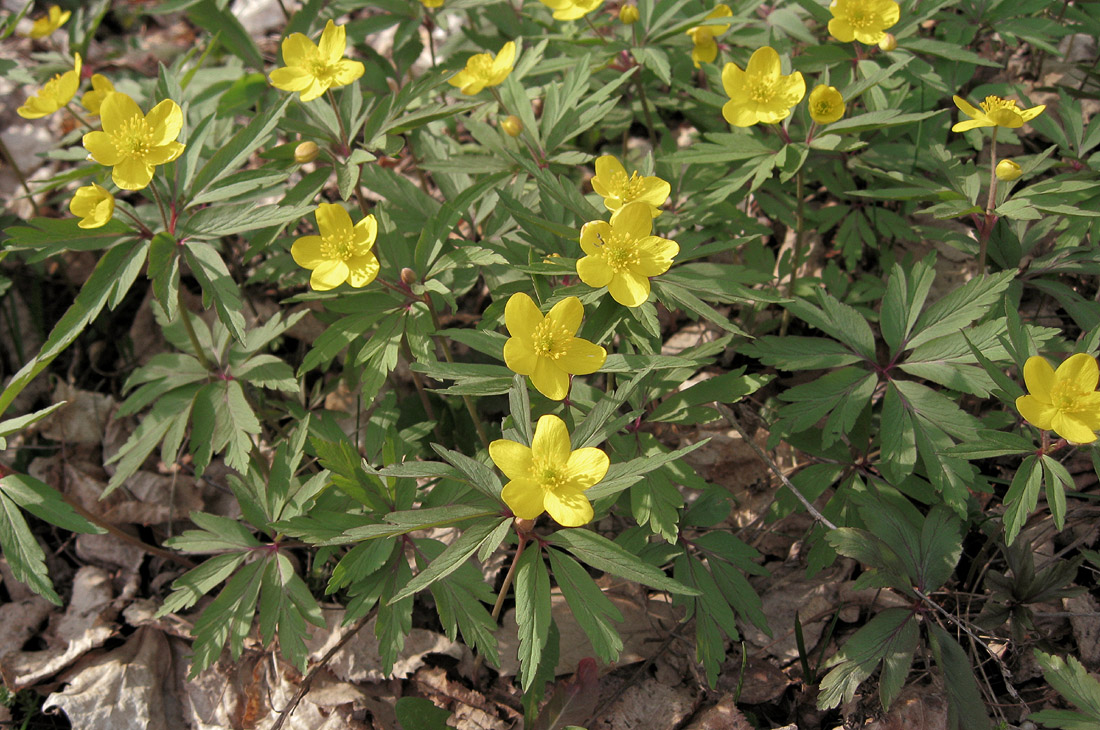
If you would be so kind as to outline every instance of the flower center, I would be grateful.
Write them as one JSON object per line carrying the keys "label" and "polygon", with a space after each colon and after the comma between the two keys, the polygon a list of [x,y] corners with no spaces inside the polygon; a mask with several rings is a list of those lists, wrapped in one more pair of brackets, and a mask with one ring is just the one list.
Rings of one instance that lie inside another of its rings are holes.
{"label": "flower center", "polygon": [[771,80],[764,78],[749,78],[749,95],[751,100],[759,104],[765,104],[771,102],[774,96],[773,83]]}
{"label": "flower center", "polygon": [[567,481],[562,464],[550,463],[545,460],[537,457],[533,459],[532,470],[532,474],[543,489],[553,492],[557,492]]}
{"label": "flower center", "polygon": [[117,132],[112,135],[117,148],[131,157],[141,159],[145,157],[153,146],[152,131],[143,117],[135,115],[121,124]]}
{"label": "flower center", "polygon": [[986,97],[980,104],[982,110],[988,114],[1003,110],[1010,112],[1018,112],[1016,100],[1006,99],[991,95]]}
{"label": "flower center", "polygon": [[321,253],[324,258],[330,260],[335,260],[346,261],[355,256],[357,247],[351,233],[342,235],[338,234],[322,235]]}
{"label": "flower center", "polygon": [[532,338],[535,352],[538,356],[550,358],[556,360],[565,354],[569,343],[573,338],[572,334],[568,332],[564,326],[547,318],[535,327]]}
{"label": "flower center", "polygon": [[639,256],[634,241],[620,233],[613,232],[607,241],[601,238],[602,246],[601,254],[607,265],[616,274],[629,270],[639,262]]}
{"label": "flower center", "polygon": [[1069,380],[1063,380],[1054,383],[1051,389],[1051,402],[1057,409],[1063,412],[1073,412],[1079,410],[1078,405],[1078,401],[1084,393]]}
{"label": "flower center", "polygon": [[849,3],[846,9],[846,18],[849,24],[854,28],[862,30],[872,25],[875,18],[875,13],[867,7],[865,3],[861,1]]}
{"label": "flower center", "polygon": [[319,83],[323,85],[331,85],[336,73],[336,67],[323,60],[314,60],[309,63],[309,71],[312,76],[316,78]]}
{"label": "flower center", "polygon": [[821,117],[827,117],[833,113],[833,108],[831,103],[827,101],[819,101],[815,106],[815,115]]}

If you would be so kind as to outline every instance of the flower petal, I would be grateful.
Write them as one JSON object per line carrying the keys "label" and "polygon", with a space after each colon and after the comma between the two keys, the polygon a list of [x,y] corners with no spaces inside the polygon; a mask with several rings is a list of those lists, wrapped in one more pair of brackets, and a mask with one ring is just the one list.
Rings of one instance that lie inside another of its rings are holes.
{"label": "flower petal", "polygon": [[955,94],[952,98],[957,108],[969,117],[974,118],[985,115],[982,111],[972,105],[965,99]]}
{"label": "flower petal", "polygon": [[608,285],[614,276],[614,272],[600,256],[590,255],[577,260],[576,271],[582,282],[594,288],[599,288]]}
{"label": "flower petal", "polygon": [[365,68],[361,62],[348,59],[342,59],[333,64],[332,77],[332,85],[338,87],[347,85],[357,80],[364,74]]}
{"label": "flower petal", "polygon": [[1015,405],[1022,417],[1030,424],[1042,430],[1051,430],[1053,419],[1058,411],[1056,407],[1049,402],[1042,401],[1031,395],[1017,397]]}
{"label": "flower petal", "polygon": [[828,24],[828,33],[841,42],[851,42],[855,40],[855,30],[848,22],[839,18],[832,18]]}
{"label": "flower petal", "polygon": [[123,158],[112,168],[112,178],[115,184],[120,188],[128,190],[138,190],[143,189],[149,185],[154,171],[154,166],[139,159],[131,158]]}
{"label": "flower petal", "polygon": [[674,258],[679,252],[679,245],[674,241],[654,236],[649,236],[638,242],[638,261],[631,269],[634,273],[647,277],[657,276],[666,272],[670,267]]}
{"label": "flower petal", "polygon": [[725,64],[721,76],[723,87],[725,92],[731,99],[742,95],[746,86],[746,81],[745,72],[736,64],[731,62]]}
{"label": "flower petal", "polygon": [[369,252],[351,257],[346,262],[349,271],[347,281],[353,288],[361,288],[372,282],[378,275],[380,268],[379,262],[373,253]]}
{"label": "flower petal", "polygon": [[755,105],[751,105],[741,100],[736,101],[732,99],[723,105],[722,110],[723,116],[729,124],[738,127],[747,127],[756,124],[759,120]]}
{"label": "flower petal", "polygon": [[182,128],[183,117],[181,108],[172,99],[165,99],[155,106],[146,117],[146,121],[152,131],[152,144],[160,146],[176,140]]}
{"label": "flower petal", "polygon": [[[1083,393],[1095,391],[1100,380],[1100,369],[1095,358],[1085,353],[1077,353],[1068,358],[1060,365],[1055,373],[1055,382],[1068,381],[1072,383],[1072,391]],[[1025,383],[1026,379],[1026,363],[1025,365]]]}
{"label": "flower petal", "polygon": [[1097,439],[1095,432],[1073,414],[1060,411],[1054,415],[1052,422],[1052,428],[1058,435],[1075,444],[1086,444],[1091,443]]}
{"label": "flower petal", "polygon": [[506,304],[505,313],[505,322],[507,330],[513,338],[517,338],[526,345],[530,347],[533,332],[545,319],[534,302],[526,293],[518,292],[511,296]]}
{"label": "flower petal", "polygon": [[135,116],[144,117],[139,106],[132,98],[122,92],[113,92],[106,95],[100,109],[100,114],[103,132],[112,133],[118,133],[123,131],[123,127]]}
{"label": "flower petal", "polygon": [[507,41],[495,58],[492,65],[493,75],[497,76],[503,73],[505,77],[513,68],[516,55],[516,44],[512,41]]}
{"label": "flower petal", "polygon": [[586,375],[597,371],[602,367],[606,359],[607,354],[604,348],[584,339],[574,337],[565,353],[558,358],[555,365],[566,372],[575,375]]}
{"label": "flower petal", "polygon": [[301,237],[294,241],[291,248],[292,259],[301,267],[312,270],[321,265],[326,259],[322,253],[322,237],[315,235]]}
{"label": "flower petal", "polygon": [[781,61],[778,53],[771,46],[764,46],[754,51],[746,67],[745,73],[750,77],[764,79],[777,79],[781,73]]}
{"label": "flower petal", "polygon": [[1047,360],[1040,356],[1032,356],[1025,363],[1023,370],[1024,380],[1029,393],[1043,403],[1051,403],[1051,391],[1056,381],[1056,373]]}
{"label": "flower petal", "polygon": [[333,64],[342,58],[346,49],[346,30],[344,25],[336,25],[330,18],[327,22],[320,39],[318,50],[322,61]]}
{"label": "flower petal", "polygon": [[574,335],[580,327],[583,316],[583,306],[578,297],[571,296],[563,299],[555,304],[547,314],[546,318],[563,327],[569,334]]}
{"label": "flower petal", "polygon": [[122,160],[122,155],[115,145],[112,137],[103,131],[92,131],[83,136],[83,145],[94,161],[107,166],[114,166]]}
{"label": "flower petal", "polygon": [[347,280],[349,272],[347,264],[341,260],[326,260],[313,270],[310,281],[311,287],[317,291],[326,291],[336,288]]}
{"label": "flower petal", "polygon": [[308,37],[301,33],[295,32],[283,40],[281,46],[283,62],[287,67],[305,67],[312,61],[318,58],[318,48]]}
{"label": "flower petal", "polygon": [[579,527],[589,522],[593,518],[594,512],[590,501],[583,494],[571,493],[557,493],[548,490],[544,495],[544,506],[548,514],[563,527]]}
{"label": "flower petal", "polygon": [[512,480],[522,479],[530,477],[533,464],[532,449],[517,442],[505,439],[499,439],[490,443],[489,450],[490,457],[499,470],[507,477]]}
{"label": "flower petal", "polygon": [[281,90],[290,92],[301,91],[309,87],[315,80],[311,73],[300,67],[294,66],[290,66],[282,68],[278,68],[272,71],[269,77],[272,85],[276,88]]}
{"label": "flower petal", "polygon": [[587,447],[573,451],[570,455],[565,467],[571,486],[584,490],[594,485],[604,478],[609,468],[609,459],[605,452],[597,448]]}
{"label": "flower petal", "polygon": [[625,270],[616,275],[608,285],[609,293],[619,303],[628,307],[637,307],[644,303],[648,298],[650,291],[650,283],[648,278]]}
{"label": "flower petal", "polygon": [[571,450],[570,439],[567,427],[562,419],[552,414],[541,416],[537,423],[532,443],[532,451],[534,458],[541,459],[548,463],[560,465],[567,463]]}
{"label": "flower petal", "polygon": [[984,114],[982,119],[973,119],[961,121],[953,125],[951,129],[952,132],[963,132],[982,127],[995,126],[993,122],[984,117]]}
{"label": "flower petal", "polygon": [[619,191],[615,189],[613,181],[621,176],[628,177],[625,169],[618,159],[612,155],[604,155],[596,159],[595,164],[596,175],[591,181],[594,191],[602,197],[617,196]]}
{"label": "flower petal", "polygon": [[326,238],[330,237],[347,238],[351,237],[353,230],[352,222],[348,213],[341,205],[330,203],[321,203],[315,213],[319,231],[321,236]]}
{"label": "flower petal", "polygon": [[545,491],[539,483],[533,479],[527,478],[510,480],[504,487],[501,493],[502,499],[517,518],[533,520],[537,518],[544,510]]}
{"label": "flower petal", "polygon": [[1095,391],[1076,398],[1075,405],[1074,415],[1087,426],[1094,430],[1100,430],[1100,393]]}
{"label": "flower petal", "polygon": [[356,253],[359,255],[364,255],[369,252],[376,240],[378,227],[376,219],[373,214],[369,214],[353,226],[353,239],[356,245]]}
{"label": "flower petal", "polygon": [[617,213],[615,217],[614,229],[615,233],[634,239],[642,238],[650,235],[653,225],[652,207],[648,203],[632,202],[624,205]]}
{"label": "flower petal", "polygon": [[589,256],[599,255],[602,251],[604,242],[610,239],[612,234],[612,225],[605,221],[591,221],[583,225],[580,232],[579,240],[582,250]]}
{"label": "flower petal", "polygon": [[536,357],[534,370],[530,375],[532,383],[539,392],[550,400],[560,401],[568,394],[570,381],[567,373],[558,366],[557,362],[547,357]]}
{"label": "flower petal", "polygon": [[525,343],[517,337],[511,337],[504,343],[503,354],[506,366],[517,374],[530,376],[534,373],[538,359],[537,355],[529,342]]}

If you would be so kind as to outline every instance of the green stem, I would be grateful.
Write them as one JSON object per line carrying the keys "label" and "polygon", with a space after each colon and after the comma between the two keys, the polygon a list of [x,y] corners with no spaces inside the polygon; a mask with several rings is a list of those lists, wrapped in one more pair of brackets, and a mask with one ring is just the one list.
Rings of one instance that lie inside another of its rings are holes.
{"label": "green stem", "polygon": [[[795,242],[792,254],[791,267],[788,286],[788,296],[793,298],[800,264],[803,256],[804,236],[804,184],[802,168],[796,174],[796,193]],[[785,335],[790,321],[790,311],[785,309],[780,331],[780,336]]]}
{"label": "green stem", "polygon": [[205,370],[212,372],[216,369],[207,356],[199,341],[198,337],[190,318],[191,314],[182,299],[182,288],[178,288],[177,292],[178,310],[188,336],[193,348],[194,348],[196,357]]}
{"label": "green stem", "polygon": [[341,136],[341,144],[344,149],[340,151],[346,156],[350,153],[350,144],[346,128],[333,93],[332,94],[331,88],[326,90],[326,95],[337,119]]}
{"label": "green stem", "polygon": [[655,126],[654,125],[644,86],[641,79],[641,67],[639,66],[634,76],[634,80],[639,94],[639,98],[645,116],[651,144],[655,149],[657,145]]}
{"label": "green stem", "polygon": [[988,242],[991,236],[992,230],[996,222],[996,217],[994,213],[995,207],[998,182],[996,175],[997,158],[996,151],[996,146],[998,127],[994,126],[991,145],[990,178],[985,214],[979,235],[979,252],[978,269],[981,274],[985,273],[988,248]]}
{"label": "green stem", "polygon": [[71,101],[66,106],[67,110],[81,123],[90,130],[94,130],[97,128],[93,125],[76,110]]}
{"label": "green stem", "polygon": [[150,188],[152,192],[160,213],[165,231],[169,230],[169,219],[162,198],[154,180],[150,182],[149,188]]}
{"label": "green stem", "polygon": [[519,542],[511,564],[505,576],[499,593],[490,614],[495,624],[498,621],[503,605],[505,599],[514,579],[519,560],[523,553],[527,542],[526,534],[517,532]]}

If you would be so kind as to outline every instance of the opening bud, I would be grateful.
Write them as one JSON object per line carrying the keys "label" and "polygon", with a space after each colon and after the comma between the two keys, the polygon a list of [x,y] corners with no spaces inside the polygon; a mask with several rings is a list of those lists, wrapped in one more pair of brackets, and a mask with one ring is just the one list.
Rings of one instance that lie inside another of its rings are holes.
{"label": "opening bud", "polygon": [[640,14],[637,6],[630,4],[625,4],[620,7],[619,14],[619,18],[620,22],[629,25],[637,22],[640,18]]}
{"label": "opening bud", "polygon": [[883,38],[878,44],[879,48],[883,51],[888,52],[896,50],[898,44],[895,36],[890,33],[886,33]]}
{"label": "opening bud", "polygon": [[1022,169],[1017,163],[1009,159],[1003,159],[997,165],[995,169],[995,174],[998,180],[1003,181],[1014,181],[1022,175]]}

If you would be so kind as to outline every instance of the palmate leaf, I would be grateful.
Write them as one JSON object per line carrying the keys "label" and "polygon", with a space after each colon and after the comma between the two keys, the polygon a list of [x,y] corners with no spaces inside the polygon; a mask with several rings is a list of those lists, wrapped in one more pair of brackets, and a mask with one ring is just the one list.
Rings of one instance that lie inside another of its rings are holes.
{"label": "palmate leaf", "polygon": [[1029,719],[1050,727],[1062,728],[1066,730],[1094,730],[1100,726],[1100,683],[1090,675],[1078,659],[1069,655],[1065,659],[1034,649],[1033,654],[1041,667],[1046,681],[1068,701],[1074,705],[1080,712],[1045,710],[1029,715]]}
{"label": "palmate leaf", "polygon": [[548,548],[547,553],[555,579],[575,618],[588,638],[597,655],[605,662],[610,663],[616,661],[623,647],[622,639],[612,622],[623,622],[622,614],[604,594],[580,564],[561,551]]}
{"label": "palmate leaf", "polygon": [[[483,580],[480,572],[473,564],[466,562],[451,574],[432,583],[430,589],[444,632],[452,640],[456,640],[460,630],[464,642],[495,667],[500,666],[496,634],[497,624],[484,605],[493,603],[494,597],[492,589]],[[435,559],[444,550],[444,545],[438,541],[424,538],[414,540],[418,553],[418,565],[422,554],[426,559]],[[505,521],[504,525],[511,525]]]}
{"label": "palmate leaf", "polygon": [[566,549],[581,561],[593,567],[629,580],[641,583],[655,589],[683,595],[699,595],[698,590],[668,577],[659,569],[608,539],[589,530],[581,529],[563,529],[545,537],[546,542]]}
{"label": "palmate leaf", "polygon": [[725,636],[734,641],[740,637],[736,628],[736,617],[714,578],[700,560],[684,552],[676,560],[674,565],[675,575],[682,583],[692,586],[698,593],[696,597],[677,597],[676,602],[688,606],[689,616],[694,616],[696,623],[696,658],[703,664],[710,686],[716,686],[719,671],[725,659]]}
{"label": "palmate leaf", "polygon": [[551,619],[550,583],[548,571],[539,550],[533,546],[521,555],[517,561],[515,584],[515,612],[518,629],[521,688],[526,694],[540,674],[540,667],[545,659],[543,649],[547,644]]}
{"label": "palmate leaf", "polygon": [[32,533],[18,506],[4,491],[0,490],[0,548],[10,567],[15,578],[57,606],[61,606],[62,602],[49,578],[45,562],[45,555]]}
{"label": "palmate leaf", "polygon": [[260,636],[264,645],[269,645],[278,630],[279,646],[282,655],[293,663],[304,674],[309,653],[304,642],[307,637],[307,621],[322,629],[326,626],[320,607],[301,578],[296,573],[288,557],[281,553],[276,553],[267,559],[262,581],[259,602],[259,620]]}
{"label": "palmate leaf", "polygon": [[406,581],[390,600],[391,603],[402,600],[429,586],[434,582],[456,571],[476,552],[483,542],[494,533],[504,518],[498,516],[480,519],[468,526],[461,536],[457,539],[413,579]]}
{"label": "palmate leaf", "polygon": [[254,561],[239,568],[219,594],[204,610],[196,621],[192,632],[195,638],[191,666],[188,677],[192,680],[215,662],[228,641],[234,662],[240,657],[245,639],[250,633],[261,585],[265,561]]}
{"label": "palmate leaf", "polygon": [[860,684],[868,678],[881,661],[885,663],[880,689],[880,695],[884,707],[888,708],[908,673],[919,638],[918,623],[913,612],[906,608],[891,608],[881,611],[849,638],[843,649],[828,661],[832,669],[822,680],[817,703],[819,709],[830,709],[852,700]]}

